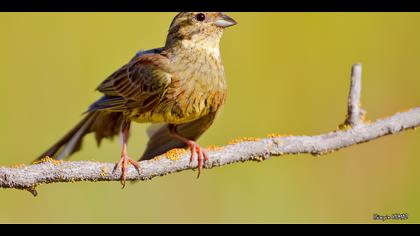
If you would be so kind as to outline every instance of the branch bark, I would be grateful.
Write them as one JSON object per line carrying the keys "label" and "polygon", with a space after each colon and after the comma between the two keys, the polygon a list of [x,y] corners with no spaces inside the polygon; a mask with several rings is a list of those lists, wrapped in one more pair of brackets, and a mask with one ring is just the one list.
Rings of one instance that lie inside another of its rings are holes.
{"label": "branch bark", "polygon": [[351,81],[349,94],[348,105],[348,111],[347,118],[345,122],[345,124],[352,126],[350,127],[354,127],[358,125],[362,122],[362,116],[363,118],[365,112],[361,109],[361,84],[362,68],[361,64],[356,64],[352,66],[351,77]]}
{"label": "branch bark", "polygon": [[[408,129],[414,129],[420,125],[420,106],[371,123],[363,122],[360,105],[361,85],[361,64],[355,64],[352,69],[352,76],[348,104],[347,118],[340,129],[324,134],[313,136],[288,136],[272,135],[266,138],[258,139],[245,139],[229,145],[208,151],[209,161],[205,163],[205,168],[212,168],[238,162],[250,161],[254,160],[259,161],[266,160],[273,156],[279,156],[289,154],[295,154],[308,153],[316,156],[324,154],[357,144],[370,141],[391,134],[395,134]],[[117,171],[112,175],[113,163],[104,163],[88,161],[57,161],[46,157],[42,162],[27,166],[9,167],[0,167],[0,188],[6,188],[25,189],[36,195],[35,187],[40,184],[47,183],[85,181],[119,181],[121,173]],[[165,154],[150,160],[140,162],[142,172],[138,173],[131,165],[128,170],[127,180],[145,180],[185,170],[192,169],[198,164],[195,160],[190,167],[189,160],[189,152],[179,149],[174,149]]]}

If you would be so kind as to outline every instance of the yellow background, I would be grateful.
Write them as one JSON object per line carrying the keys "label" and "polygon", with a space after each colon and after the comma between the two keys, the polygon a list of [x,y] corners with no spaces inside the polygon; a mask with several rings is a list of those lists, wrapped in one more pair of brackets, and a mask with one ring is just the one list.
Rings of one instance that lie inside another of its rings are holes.
{"label": "yellow background", "polygon": [[[387,137],[316,158],[309,155],[285,156],[258,163],[242,163],[204,171],[200,179],[195,179],[196,172],[187,171],[135,184],[130,184],[122,191],[118,182],[106,183],[83,183],[42,185],[38,187],[39,196],[35,198],[23,191],[0,189],[0,222],[351,222],[371,223],[373,214],[409,213],[409,222],[420,222],[420,131],[409,131],[398,135]],[[351,64],[358,62],[363,63],[363,106],[367,111],[367,119],[374,120],[420,104],[420,13],[228,13],[240,24],[225,31],[221,46],[229,87],[228,101],[222,113],[211,129],[199,140],[202,145],[224,145],[230,140],[244,136],[263,137],[270,133],[305,135],[319,134],[335,129],[345,116]],[[7,166],[19,163],[29,163],[73,126],[90,103],[101,95],[93,90],[101,81],[131,58],[139,50],[163,46],[168,26],[175,13],[0,13],[0,166]],[[119,159],[120,149],[118,141],[105,141],[99,150],[92,136],[85,139],[83,150],[72,157],[72,160],[94,160],[115,162]],[[129,150],[130,156],[139,157],[146,143],[145,125],[134,125]]]}

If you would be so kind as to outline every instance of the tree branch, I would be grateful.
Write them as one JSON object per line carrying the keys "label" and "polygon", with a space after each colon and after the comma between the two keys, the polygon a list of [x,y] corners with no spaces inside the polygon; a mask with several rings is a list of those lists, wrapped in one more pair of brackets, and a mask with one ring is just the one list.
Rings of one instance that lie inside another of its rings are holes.
{"label": "tree branch", "polygon": [[361,106],[361,84],[362,68],[361,64],[356,64],[352,66],[351,77],[351,81],[349,94],[347,120],[346,118],[345,124],[352,126],[350,127],[354,127],[358,125],[362,122],[362,116],[363,118],[365,112],[361,109],[360,104]]}
{"label": "tree branch", "polygon": [[[208,150],[209,161],[205,163],[205,168],[212,168],[233,163],[253,160],[262,161],[274,156],[289,154],[295,154],[308,153],[316,156],[375,139],[391,134],[395,134],[408,129],[414,129],[420,125],[420,106],[371,123],[363,123],[360,105],[361,83],[361,64],[355,64],[352,69],[352,76],[349,97],[347,119],[340,129],[329,133],[313,136],[291,136],[271,135],[264,139],[247,138],[219,148],[212,148]],[[40,184],[47,183],[85,181],[119,181],[121,173],[117,171],[112,175],[113,163],[104,163],[88,161],[59,161],[49,158],[45,158],[41,162],[27,166],[7,167],[0,167],[0,187],[5,188],[25,189],[36,195],[35,187]],[[130,165],[127,175],[127,180],[144,180],[194,168],[197,164],[196,160],[189,166],[189,152],[182,149],[174,149],[163,155],[140,163],[142,168],[140,174]]]}

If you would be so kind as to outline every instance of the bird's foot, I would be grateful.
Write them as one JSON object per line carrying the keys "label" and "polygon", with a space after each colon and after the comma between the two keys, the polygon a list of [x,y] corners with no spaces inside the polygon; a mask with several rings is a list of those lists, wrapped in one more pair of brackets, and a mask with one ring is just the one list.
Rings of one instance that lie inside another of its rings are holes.
{"label": "bird's foot", "polygon": [[140,164],[134,160],[129,157],[128,156],[127,154],[123,154],[122,153],[121,158],[115,165],[112,172],[114,174],[117,169],[121,166],[121,176],[120,180],[123,188],[125,187],[127,171],[127,168],[128,164],[132,164],[140,174]]}
{"label": "bird's foot", "polygon": [[191,152],[191,156],[189,162],[190,166],[194,158],[195,154],[197,154],[197,158],[198,166],[197,164],[198,172],[197,178],[199,178],[204,164],[204,161],[208,161],[208,157],[206,153],[196,142],[189,140],[187,143],[188,147],[189,146]]}

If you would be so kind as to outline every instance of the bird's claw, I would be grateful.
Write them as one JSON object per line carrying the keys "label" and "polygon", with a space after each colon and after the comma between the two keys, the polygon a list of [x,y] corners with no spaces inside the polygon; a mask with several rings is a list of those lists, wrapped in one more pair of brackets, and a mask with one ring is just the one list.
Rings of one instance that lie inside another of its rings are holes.
{"label": "bird's claw", "polygon": [[140,175],[140,164],[132,159],[126,155],[122,154],[121,158],[115,165],[112,172],[114,174],[117,169],[121,166],[121,176],[120,181],[123,189],[125,186],[126,181],[127,171],[128,164],[132,164],[139,173]]}
{"label": "bird's claw", "polygon": [[203,163],[208,161],[208,157],[206,153],[196,142],[192,141],[188,141],[188,143],[187,143],[189,147],[191,152],[191,156],[189,162],[190,167],[194,158],[195,154],[197,154],[197,159],[198,165],[197,163],[198,173],[197,178],[199,178],[204,165],[205,164]]}

